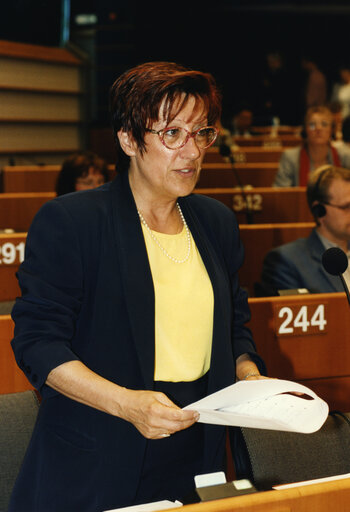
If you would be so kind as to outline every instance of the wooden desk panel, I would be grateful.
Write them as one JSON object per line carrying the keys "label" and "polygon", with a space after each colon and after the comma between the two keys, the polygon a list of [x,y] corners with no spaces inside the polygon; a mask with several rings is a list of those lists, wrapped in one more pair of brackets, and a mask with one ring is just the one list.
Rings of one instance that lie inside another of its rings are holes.
{"label": "wooden desk panel", "polygon": [[285,149],[280,146],[275,147],[241,147],[233,151],[233,157],[236,164],[243,163],[264,163],[268,162],[273,163],[279,163],[282,154]]}
{"label": "wooden desk panel", "polygon": [[43,204],[57,196],[52,192],[47,192],[43,193],[4,193],[0,194],[0,229],[11,228],[19,232],[26,232],[29,228],[34,216]]}
{"label": "wooden desk panel", "polygon": [[259,354],[263,357],[270,376],[298,381],[315,390],[329,405],[331,410],[337,409],[347,413],[350,409],[350,310],[345,293],[331,293],[327,294],[312,294],[293,296],[258,298],[248,299],[252,315],[249,326],[253,333]]}
{"label": "wooden desk panel", "polygon": [[272,131],[273,132],[278,134],[279,135],[283,136],[284,135],[290,135],[294,136],[299,137],[302,131],[303,126],[292,126],[282,125],[274,127],[275,126],[268,125],[270,126],[253,126],[252,129],[253,132],[256,133],[263,135],[270,135]]}
{"label": "wooden desk panel", "polygon": [[[37,165],[30,166],[23,165],[19,166],[5,166],[2,170],[2,192],[6,193],[39,192],[55,192],[57,178],[61,168],[61,165],[47,165],[43,166]],[[114,178],[116,174],[114,165],[108,165],[108,175],[110,180]]]}
{"label": "wooden desk panel", "polygon": [[254,283],[260,281],[263,260],[268,251],[273,248],[301,237],[307,237],[315,225],[313,222],[298,222],[296,223],[256,224],[247,225],[245,224],[240,225],[240,236],[245,249],[245,257],[244,262],[239,272],[241,286],[247,289],[250,296],[254,295]]}
{"label": "wooden desk panel", "polygon": [[203,163],[199,180],[197,184],[197,188],[232,188],[237,187],[238,183],[236,173],[237,174],[242,185],[250,185],[254,187],[271,187],[278,169],[278,163],[245,163],[235,164],[236,175],[232,168],[230,163],[219,164],[211,163]]}
{"label": "wooden desk panel", "polygon": [[0,318],[0,394],[10,393],[24,391],[28,389],[33,389],[23,372],[17,366],[10,343],[13,336],[14,325],[10,315],[2,315]]}
{"label": "wooden desk panel", "polygon": [[222,202],[235,211],[237,219],[240,224],[247,222],[247,212],[249,211],[253,219],[253,224],[280,222],[312,222],[313,218],[308,206],[306,196],[306,187],[275,188],[269,187],[257,187],[243,191],[239,188],[211,188],[195,189],[196,193],[207,195],[216,199]]}
{"label": "wooden desk panel", "polygon": [[240,511],[251,512],[348,512],[350,499],[350,479],[342,479],[342,480],[320,483],[283,490],[275,490],[250,494],[219,500],[210,501],[191,505],[183,507],[183,512],[236,512]]}
{"label": "wooden desk panel", "polygon": [[[247,145],[243,146],[236,145],[231,147],[233,157],[236,163],[236,164],[243,163],[264,163],[268,162],[273,163],[278,163],[282,153],[286,148],[275,142],[272,146],[272,141],[270,146],[263,147],[262,145],[256,147]],[[228,163],[228,159],[221,156],[220,153],[219,147],[214,146],[207,150],[204,159],[204,163]],[[246,139],[249,145],[250,139]]]}
{"label": "wooden desk panel", "polygon": [[220,151],[218,146],[211,146],[211,147],[207,149],[204,158],[204,163],[227,163],[225,158],[220,155]]}
{"label": "wooden desk panel", "polygon": [[[282,152],[287,148],[301,145],[301,139],[293,137],[279,138],[258,137],[246,138],[235,138],[234,143],[231,147],[232,154],[237,164],[238,163],[252,163],[273,162],[278,163],[281,157]],[[227,158],[220,156],[220,149],[218,146],[214,146],[207,149],[204,159],[204,163],[219,163],[228,162]]]}
{"label": "wooden desk panel", "polygon": [[39,166],[5,166],[2,170],[2,180],[3,192],[7,193],[30,192],[54,192],[58,175],[62,166],[58,165],[51,165]]}
{"label": "wooden desk panel", "polygon": [[279,134],[276,136],[272,136],[269,134],[262,134],[249,137],[239,136],[233,137],[234,144],[240,147],[245,148],[250,148],[254,147],[259,148],[278,148],[278,147],[282,148],[299,146],[302,144],[302,140],[299,135],[287,134],[283,135]]}

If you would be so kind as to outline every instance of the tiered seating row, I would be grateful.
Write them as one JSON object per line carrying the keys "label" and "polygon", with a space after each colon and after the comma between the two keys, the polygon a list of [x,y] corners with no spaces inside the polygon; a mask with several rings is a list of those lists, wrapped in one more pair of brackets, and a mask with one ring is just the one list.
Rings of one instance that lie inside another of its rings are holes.
{"label": "tiered seating row", "polygon": [[238,188],[197,188],[196,193],[206,195],[214,198],[225,204],[230,208],[234,210],[238,221],[241,225],[247,223],[250,217],[253,224],[268,223],[273,223],[277,218],[279,223],[288,222],[312,222],[313,218],[307,203],[305,187],[277,188],[267,187],[242,189]]}

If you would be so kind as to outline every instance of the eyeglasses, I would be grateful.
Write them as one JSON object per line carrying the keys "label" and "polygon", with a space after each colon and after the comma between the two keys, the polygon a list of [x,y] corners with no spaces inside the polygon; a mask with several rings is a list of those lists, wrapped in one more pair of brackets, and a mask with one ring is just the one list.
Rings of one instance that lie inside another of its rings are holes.
{"label": "eyeglasses", "polygon": [[312,121],[308,123],[308,128],[311,130],[315,130],[318,128],[326,128],[330,127],[331,123],[328,121],[323,120],[325,121],[316,122]]}
{"label": "eyeglasses", "polygon": [[190,132],[184,128],[176,127],[170,127],[158,131],[151,129],[145,129],[150,133],[158,135],[163,145],[169,149],[173,150],[182,148],[188,141],[191,136],[194,140],[198,148],[205,149],[211,146],[215,141],[219,131],[213,126],[206,126],[192,132]]}
{"label": "eyeglasses", "polygon": [[350,203],[347,203],[343,205],[337,205],[326,202],[324,202],[324,204],[340,209],[344,211],[350,211]]}

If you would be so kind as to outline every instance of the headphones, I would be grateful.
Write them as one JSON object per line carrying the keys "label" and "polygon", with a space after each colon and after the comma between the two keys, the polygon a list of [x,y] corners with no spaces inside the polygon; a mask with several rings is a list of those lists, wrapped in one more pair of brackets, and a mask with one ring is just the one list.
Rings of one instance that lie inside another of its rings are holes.
{"label": "headphones", "polygon": [[311,208],[312,215],[316,218],[320,218],[325,216],[327,212],[326,211],[324,204],[320,203],[314,204]]}
{"label": "headphones", "polygon": [[[316,199],[314,200],[319,200],[316,198],[319,198],[320,194],[320,185],[323,178],[326,172],[327,172],[333,167],[330,165],[326,165],[322,171],[320,173],[315,184],[313,185],[312,190],[312,196]],[[311,206],[311,212],[315,219],[317,219],[325,216],[327,212],[326,208],[322,202],[319,202]]]}

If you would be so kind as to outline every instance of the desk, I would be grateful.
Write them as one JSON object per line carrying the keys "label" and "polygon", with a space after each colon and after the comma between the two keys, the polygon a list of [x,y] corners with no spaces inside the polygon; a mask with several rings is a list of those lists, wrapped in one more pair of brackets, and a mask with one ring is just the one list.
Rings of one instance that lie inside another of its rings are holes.
{"label": "desk", "polygon": [[337,409],[347,413],[350,409],[350,310],[345,293],[328,293],[278,297],[256,298],[249,298],[249,304],[252,316],[249,326],[252,331],[259,352],[266,364],[270,376],[297,381],[311,388],[329,404],[330,410]]}
{"label": "desk", "polygon": [[294,223],[283,223],[240,225],[240,236],[245,249],[245,256],[243,265],[239,271],[240,285],[247,289],[250,296],[254,295],[254,283],[260,281],[263,261],[265,256],[269,250],[278,246],[289,242],[301,237],[307,237],[310,233],[315,224],[314,222],[298,222]]}
{"label": "desk", "polygon": [[261,135],[256,135],[249,137],[240,136],[236,136],[232,138],[235,144],[241,148],[254,147],[267,148],[278,147],[282,148],[300,146],[302,143],[302,139],[299,135],[291,134],[284,134],[286,135],[279,134],[275,136],[271,136],[270,134],[263,134]]}
{"label": "desk", "polygon": [[[18,166],[4,166],[2,169],[2,192],[7,193],[36,192],[55,192],[57,178],[61,168],[61,165],[20,165]],[[107,169],[109,178],[111,181],[115,176],[115,165],[109,165]]]}
{"label": "desk", "polygon": [[262,163],[267,162],[274,163],[278,163],[285,148],[278,146],[276,147],[242,147],[238,149],[233,151],[233,157],[236,164],[243,163]]}
{"label": "desk", "polygon": [[252,128],[252,132],[267,136],[268,135],[270,135],[273,131],[273,133],[277,133],[278,137],[280,135],[291,135],[299,137],[302,131],[303,126],[290,126],[284,125],[274,126],[268,125],[270,126],[253,126]]}
{"label": "desk", "polygon": [[20,166],[5,166],[2,170],[2,191],[7,193],[30,192],[54,192],[57,178],[61,167],[60,165],[47,165],[41,166],[37,165],[27,166],[22,165]]}
{"label": "desk", "polygon": [[56,194],[52,192],[43,192],[39,193],[0,193],[0,229],[13,228],[15,231],[22,232],[28,231],[33,218],[42,205],[46,202],[56,197]]}
{"label": "desk", "polygon": [[[236,164],[243,163],[256,163],[271,162],[278,163],[280,159],[281,155],[285,148],[276,142],[270,144],[272,145],[264,147],[262,146],[245,146],[239,147],[238,144],[235,148],[231,148],[233,157],[236,163]],[[204,159],[204,163],[219,163],[228,162],[227,159],[221,156],[219,147],[213,147],[207,149]],[[253,139],[243,139],[249,142]]]}
{"label": "desk", "polygon": [[283,188],[263,187],[255,187],[255,188],[244,190],[244,194],[240,188],[206,188],[196,189],[195,192],[200,194],[207,195],[216,199],[225,204],[235,212],[237,219],[240,224],[247,222],[247,210],[252,214],[254,224],[280,222],[312,222],[313,218],[307,203],[306,192],[306,187],[288,187]]}
{"label": "desk", "polygon": [[[243,163],[235,164],[235,169],[242,185],[250,185],[254,187],[271,187],[278,169],[278,163],[272,163],[266,162],[264,163]],[[238,184],[236,175],[230,163],[203,163],[199,180],[197,184],[197,188],[222,188],[237,187]]]}
{"label": "desk", "polygon": [[180,509],[184,512],[236,512],[240,511],[251,512],[348,512],[350,500],[350,479],[343,479],[341,480],[314,484],[290,489],[262,492],[231,498],[200,503],[192,505],[188,505]]}

